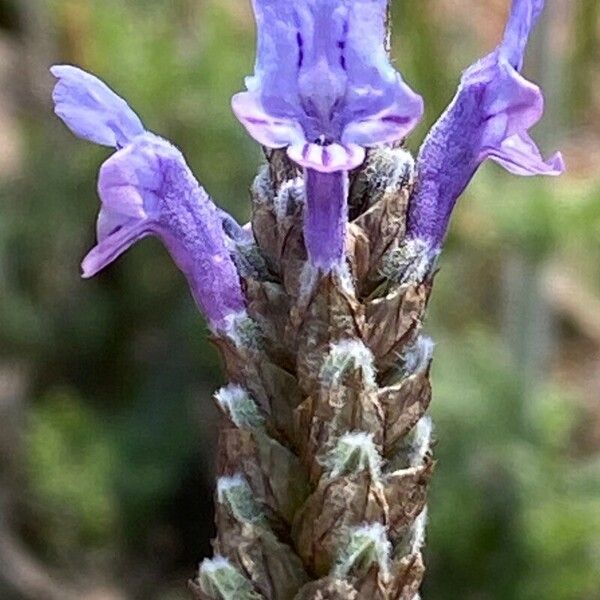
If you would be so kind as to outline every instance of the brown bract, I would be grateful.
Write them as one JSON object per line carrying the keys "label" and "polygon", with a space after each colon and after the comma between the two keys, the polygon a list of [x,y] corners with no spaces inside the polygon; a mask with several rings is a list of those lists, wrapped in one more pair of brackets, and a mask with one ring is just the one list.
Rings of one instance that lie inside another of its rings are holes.
{"label": "brown bract", "polygon": [[406,154],[392,147],[371,151],[363,167],[352,175],[346,270],[336,273],[314,273],[307,264],[302,232],[302,179],[283,151],[268,151],[266,164],[252,188],[253,208],[252,225],[257,246],[268,266],[268,277],[243,281],[248,303],[248,322],[236,323],[229,335],[214,339],[223,357],[228,379],[244,389],[256,418],[243,424],[245,405],[224,410],[219,443],[215,554],[229,559],[221,571],[213,565],[205,570],[216,584],[192,584],[197,598],[235,599],[227,569],[243,584],[244,596],[269,600],[416,600],[425,569],[421,553],[428,485],[433,469],[426,412],[432,396],[429,380],[430,356],[414,360],[433,279],[401,286],[383,275],[385,255],[401,247],[405,230],[405,215],[413,184],[412,165],[398,164]]}

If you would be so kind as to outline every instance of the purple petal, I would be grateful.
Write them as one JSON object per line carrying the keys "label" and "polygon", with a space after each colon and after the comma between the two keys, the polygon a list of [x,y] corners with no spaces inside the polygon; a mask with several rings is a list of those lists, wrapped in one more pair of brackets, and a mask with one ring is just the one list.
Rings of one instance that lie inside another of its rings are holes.
{"label": "purple petal", "polygon": [[[387,0],[312,0],[305,2],[291,2],[287,0],[253,0],[258,32],[257,57],[254,76],[247,79],[248,92],[236,95],[233,100],[234,111],[251,135],[261,143],[271,147],[292,146],[290,156],[306,167],[328,172],[341,168],[354,168],[359,154],[352,145],[368,146],[398,140],[406,136],[421,117],[423,110],[422,100],[407,87],[392,66],[385,48]],[[332,146],[339,144],[346,148],[346,159],[337,148],[332,148],[334,167],[329,166],[328,150],[319,159],[313,145]],[[305,153],[302,149],[305,143],[309,147]]]}
{"label": "purple petal", "polygon": [[232,107],[236,116],[254,139],[263,145],[272,148],[281,148],[293,144],[304,141],[304,134],[301,127],[296,121],[282,117],[277,117],[267,113],[262,106],[260,98],[255,92],[241,92],[232,97]]}
{"label": "purple petal", "polygon": [[162,175],[160,161],[155,148],[164,142],[152,134],[146,133],[134,144],[130,144],[110,157],[101,167],[98,185],[98,191],[103,203],[104,209],[112,214],[117,214],[127,218],[146,219],[155,217],[158,211],[159,199],[157,193],[162,183]]}
{"label": "purple petal", "polygon": [[521,175],[560,175],[565,168],[559,153],[546,162],[527,131],[541,119],[543,112],[543,97],[539,88],[521,76],[514,66],[520,67],[528,35],[543,6],[539,0],[514,0],[510,19],[503,42],[495,51],[465,71],[457,94],[448,108],[429,133],[420,151],[417,162],[418,182],[409,206],[407,235],[409,239],[425,240],[433,247],[439,247],[443,241],[453,207],[481,163],[490,157],[513,173]]}
{"label": "purple petal", "polygon": [[132,219],[128,221],[122,221],[111,233],[106,233],[96,246],[90,250],[83,260],[81,265],[82,271],[82,277],[87,278],[92,277],[114,261],[137,241],[142,239],[152,233],[147,222],[139,222]]}
{"label": "purple petal", "polygon": [[531,128],[542,118],[544,109],[544,102],[542,93],[539,87],[526,79],[499,56],[495,53],[496,61],[491,69],[487,69],[478,77],[468,71],[464,74],[469,80],[468,84],[461,83],[458,94],[471,94],[475,90],[484,88],[485,92],[477,109],[478,115],[474,115],[474,119],[482,119],[481,129],[483,136],[483,144],[490,143],[494,138],[499,144],[504,138]]}
{"label": "purple petal", "polygon": [[341,265],[344,259],[347,216],[348,177],[346,171],[339,171],[331,173],[324,173],[307,168],[305,173],[306,195],[306,214],[304,220],[304,234],[305,242],[310,261],[315,267],[324,271],[329,271]]}
{"label": "purple petal", "polygon": [[304,143],[289,146],[287,153],[290,158],[295,162],[309,169],[313,169],[322,173],[331,173],[337,171],[348,171],[353,169],[360,165],[364,161],[365,155],[365,149],[355,144],[346,144],[348,145],[334,144],[324,145]]}
{"label": "purple petal", "polygon": [[[390,63],[386,43],[388,37],[387,24],[388,0],[356,0],[352,2],[340,3],[348,5],[347,22],[347,34],[345,42],[344,53],[349,76],[355,85],[366,90],[375,82],[379,84],[395,85],[398,74]],[[376,87],[372,92],[376,92]]]}
{"label": "purple petal", "polygon": [[145,131],[139,118],[131,109],[124,100],[117,95],[105,84],[93,75],[73,66],[65,65],[51,67],[50,72],[58,79],[53,92],[56,113],[76,136],[99,144],[114,147],[122,147]]}
{"label": "purple petal", "polygon": [[347,29],[348,33],[344,50],[349,82],[347,90],[345,124],[342,141],[356,143],[367,146],[400,140],[409,134],[423,116],[423,99],[407,86],[391,64],[385,44],[387,37],[387,0],[356,0],[349,3],[349,9]]}
{"label": "purple petal", "polygon": [[297,26],[298,19],[294,3],[283,0],[253,0],[253,5],[257,28],[257,45],[254,77],[246,78],[246,84],[249,91],[259,91],[269,110],[280,117],[297,109],[297,84],[298,70],[302,60],[304,40]]}
{"label": "purple petal", "polygon": [[[145,134],[136,145],[127,146],[110,157],[101,167],[98,184],[98,192],[102,202],[97,223],[97,233],[98,245],[87,255],[82,264],[83,276],[87,278],[94,275],[121,255],[136,241],[152,233],[158,214],[158,198],[154,190],[159,189],[162,179],[157,158],[151,149],[157,138],[151,134]],[[151,168],[146,167],[151,162]]]}
{"label": "purple petal", "polygon": [[187,277],[194,298],[212,325],[217,328],[224,327],[227,317],[244,309],[244,301],[237,272],[227,249],[221,214],[195,179],[179,150],[164,140],[151,134],[143,134],[106,161],[100,171],[98,188],[102,203],[98,226],[98,244],[87,256],[83,265],[85,276],[90,276],[114,260],[137,240],[151,234],[160,237],[179,267]]}
{"label": "purple petal", "polygon": [[508,62],[516,69],[520,71],[522,67],[524,56],[530,33],[535,25],[544,7],[545,0],[514,0],[511,9],[500,50]]}
{"label": "purple petal", "polygon": [[557,176],[562,174],[566,168],[561,154],[557,152],[549,159],[545,161],[535,143],[528,134],[524,133],[509,137],[498,147],[484,150],[484,154],[502,166],[511,173],[523,176],[542,175]]}
{"label": "purple petal", "polygon": [[402,83],[398,83],[395,102],[378,113],[364,118],[358,118],[352,121],[345,127],[341,138],[342,142],[358,144],[362,146],[370,146],[397,141],[405,137],[411,132],[421,119],[424,109],[423,99]]}

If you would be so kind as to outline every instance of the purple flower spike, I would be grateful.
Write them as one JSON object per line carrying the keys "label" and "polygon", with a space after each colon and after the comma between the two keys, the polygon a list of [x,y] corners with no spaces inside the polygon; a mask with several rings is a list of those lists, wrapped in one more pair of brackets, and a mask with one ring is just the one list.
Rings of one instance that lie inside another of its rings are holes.
{"label": "purple flower spike", "polygon": [[457,200],[483,161],[489,157],[514,174],[523,175],[560,175],[564,170],[564,163],[559,152],[546,162],[527,131],[541,119],[543,112],[543,96],[538,87],[521,76],[520,72],[529,35],[544,6],[544,0],[513,0],[510,17],[501,43],[496,50],[465,71],[455,98],[427,136],[417,159],[418,183],[409,206],[407,239],[433,256],[438,253],[446,233],[451,213]]}
{"label": "purple flower spike", "polygon": [[145,131],[140,121],[123,100],[93,76],[73,67],[54,67],[52,71],[59,79],[54,95],[57,113],[76,135],[96,142],[121,148],[101,166],[98,184],[98,190],[102,203],[97,223],[97,244],[82,261],[83,277],[91,277],[112,262],[138,240],[150,235],[160,238],[187,279],[196,302],[214,328],[225,329],[230,316],[244,311],[244,301],[238,274],[228,250],[223,223],[225,216],[213,203],[194,177],[179,150],[163,139]]}
{"label": "purple flower spike", "polygon": [[[306,215],[305,236],[309,255],[314,265],[338,264],[342,259],[346,223],[322,220],[346,214],[339,207],[348,199],[333,197],[331,193],[347,193],[347,185],[340,185],[341,177],[324,178],[317,175],[346,172],[359,166],[365,159],[365,147],[402,140],[415,126],[423,114],[423,100],[409,88],[391,65],[385,46],[387,0],[308,0],[301,2],[286,0],[253,0],[258,32],[257,58],[254,75],[246,80],[247,91],[235,95],[232,100],[233,111],[253,138],[265,146],[272,148],[287,148],[288,157],[306,169],[307,193],[317,195],[307,199],[308,211],[316,210],[318,214]],[[311,240],[319,239],[312,226],[335,237],[329,245],[331,256],[322,256],[323,247],[312,247]],[[326,187],[322,190],[316,189],[317,180]],[[336,208],[318,205],[330,201]]]}

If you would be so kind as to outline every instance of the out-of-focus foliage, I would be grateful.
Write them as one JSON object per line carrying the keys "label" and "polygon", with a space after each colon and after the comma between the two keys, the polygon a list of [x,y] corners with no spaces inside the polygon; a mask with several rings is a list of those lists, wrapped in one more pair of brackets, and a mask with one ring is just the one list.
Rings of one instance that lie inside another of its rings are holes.
{"label": "out-of-focus foliage", "polygon": [[81,400],[64,391],[51,394],[41,399],[35,411],[31,413],[26,437],[29,482],[36,501],[35,509],[43,530],[43,539],[63,553],[66,548],[75,554],[81,546],[90,547],[106,545],[114,538],[117,530],[117,501],[112,484],[115,448],[102,430],[103,424]]}
{"label": "out-of-focus foliage", "polygon": [[[91,578],[101,571],[130,597],[163,598],[183,584],[207,549],[212,529],[211,469],[215,414],[209,397],[220,382],[217,359],[182,279],[158,242],[145,240],[92,282],[78,279],[78,262],[93,241],[97,200],[94,189],[97,168],[109,151],[75,139],[51,113],[49,65],[55,62],[76,63],[106,79],[139,112],[148,128],[176,142],[208,192],[242,221],[248,214],[247,192],[261,154],[233,118],[228,102],[252,68],[254,44],[249,0],[0,0],[0,66],[0,122],[0,137],[4,129],[2,103],[11,102],[9,117],[20,136],[19,167],[0,176],[0,361],[21,366],[30,375],[20,400],[24,414],[19,454],[26,483],[14,482],[11,522],[36,555],[70,578],[77,566]],[[457,210],[432,302],[429,331],[438,341],[434,378],[439,461],[430,509],[429,575],[425,599],[596,600],[600,586],[600,433],[599,383],[600,341],[581,325],[600,316],[573,288],[573,302],[557,303],[540,279],[549,264],[558,264],[596,299],[600,296],[600,174],[589,169],[589,149],[600,144],[600,133],[592,128],[600,97],[591,75],[596,66],[598,23],[588,0],[547,0],[549,14],[536,43],[542,46],[556,27],[567,42],[539,55],[552,58],[549,111],[543,135],[550,150],[566,145],[570,173],[560,181],[518,180],[492,166],[484,167]],[[396,64],[427,100],[426,123],[410,143],[412,150],[453,94],[460,70],[493,46],[505,15],[506,1],[397,0],[394,4]],[[575,36],[575,22],[587,23]],[[546,76],[534,58],[532,68]]]}
{"label": "out-of-focus foliage", "polygon": [[468,597],[565,600],[595,598],[600,585],[600,577],[596,567],[600,558],[600,463],[599,458],[574,456],[572,450],[573,437],[582,417],[576,398],[548,383],[527,398],[526,402],[510,356],[486,328],[475,326],[457,338],[445,335],[439,340],[435,373],[438,403],[435,409],[440,440],[437,455],[440,461],[431,499],[431,528],[429,537],[432,571],[428,584],[430,597],[450,600]]}

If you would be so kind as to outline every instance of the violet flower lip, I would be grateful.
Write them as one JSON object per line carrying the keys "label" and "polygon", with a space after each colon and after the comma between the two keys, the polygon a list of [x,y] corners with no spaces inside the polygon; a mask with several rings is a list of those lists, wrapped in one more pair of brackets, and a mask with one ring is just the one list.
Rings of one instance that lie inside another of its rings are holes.
{"label": "violet flower lip", "polygon": [[543,116],[544,105],[541,89],[521,75],[525,51],[530,34],[544,6],[544,0],[514,0],[502,42],[494,51],[467,69],[463,74],[456,96],[426,137],[417,159],[417,185],[409,205],[407,241],[413,241],[433,254],[438,253],[446,233],[452,211],[457,201],[482,162],[490,158],[512,173],[519,175],[559,175],[565,170],[561,155],[557,153],[546,162],[528,132]]}
{"label": "violet flower lip", "polygon": [[82,265],[83,277],[91,277],[112,262],[138,240],[150,235],[158,236],[188,280],[194,299],[213,327],[217,329],[225,327],[228,317],[243,311],[245,305],[237,271],[228,251],[222,222],[223,216],[194,177],[179,150],[165,140],[145,130],[139,118],[125,102],[96,77],[73,66],[54,66],[51,70],[58,80],[53,95],[56,113],[78,137],[118,149],[100,168],[98,191],[102,202],[97,223],[97,244],[84,259]]}

